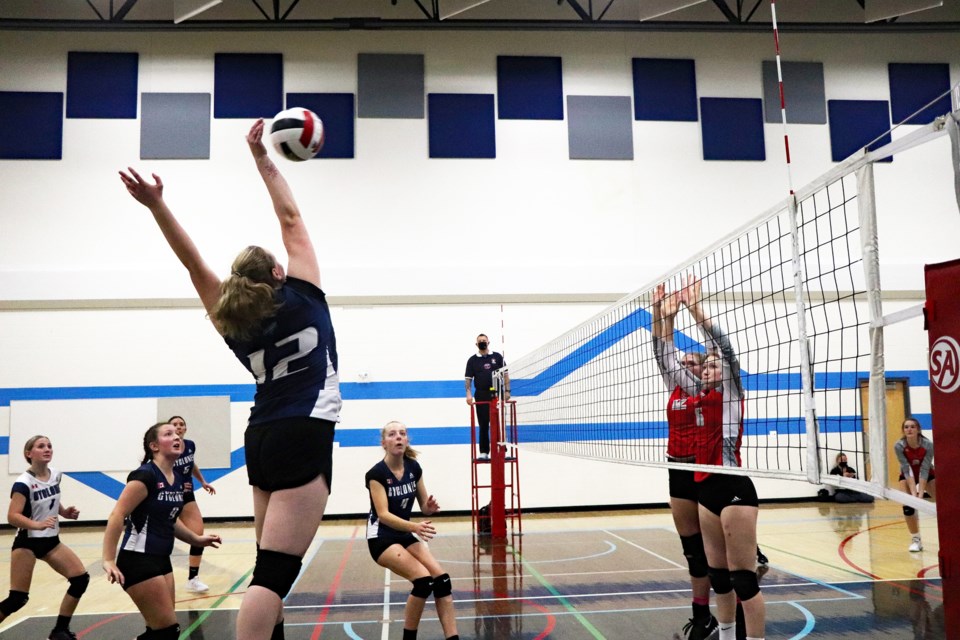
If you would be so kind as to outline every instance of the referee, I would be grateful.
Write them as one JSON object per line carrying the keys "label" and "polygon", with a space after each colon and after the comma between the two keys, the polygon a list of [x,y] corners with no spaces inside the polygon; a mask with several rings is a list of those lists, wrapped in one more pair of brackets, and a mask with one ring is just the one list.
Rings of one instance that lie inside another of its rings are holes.
{"label": "referee", "polygon": [[[489,460],[490,450],[490,406],[489,401],[493,399],[495,394],[493,382],[493,373],[506,365],[503,357],[500,353],[489,351],[489,338],[481,332],[476,339],[478,353],[470,357],[466,363],[465,378],[466,401],[468,405],[476,405],[476,412],[479,431],[479,452],[478,460]],[[510,383],[508,374],[504,372],[504,401],[508,401],[510,397]],[[471,381],[475,390],[471,394]]]}

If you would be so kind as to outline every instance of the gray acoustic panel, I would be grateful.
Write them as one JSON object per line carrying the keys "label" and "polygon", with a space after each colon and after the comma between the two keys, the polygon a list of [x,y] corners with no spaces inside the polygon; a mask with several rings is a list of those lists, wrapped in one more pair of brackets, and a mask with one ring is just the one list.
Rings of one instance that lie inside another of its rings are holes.
{"label": "gray acoustic panel", "polygon": [[358,118],[380,118],[423,119],[425,114],[424,79],[424,56],[420,54],[370,54],[360,53],[358,57]]}
{"label": "gray acoustic panel", "polygon": [[[781,62],[783,75],[787,122],[793,124],[827,124],[823,64],[819,62],[791,62]],[[782,123],[779,86],[775,61],[762,61],[762,72],[764,103],[764,119],[766,123]]]}
{"label": "gray acoustic panel", "polygon": [[210,147],[211,96],[207,93],[141,93],[141,159],[210,159]]}
{"label": "gray acoustic panel", "polygon": [[567,101],[569,151],[569,159],[591,159],[630,160],[634,159],[632,128],[632,110],[630,97],[622,96],[568,96]]}

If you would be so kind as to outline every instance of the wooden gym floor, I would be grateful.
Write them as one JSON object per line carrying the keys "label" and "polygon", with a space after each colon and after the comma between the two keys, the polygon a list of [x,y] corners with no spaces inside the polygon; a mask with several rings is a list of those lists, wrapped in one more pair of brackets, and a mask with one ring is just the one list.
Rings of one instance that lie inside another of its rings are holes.
{"label": "wooden gym floor", "polygon": [[[436,518],[440,535],[429,544],[452,578],[461,638],[493,640],[558,638],[571,639],[672,638],[689,616],[689,582],[678,539],[667,510],[526,516],[523,536],[512,537],[506,545],[474,545],[468,518]],[[798,640],[802,638],[944,639],[942,594],[937,566],[938,546],[935,518],[922,517],[923,552],[908,553],[909,538],[898,504],[879,502],[874,505],[805,504],[761,507],[759,538],[771,566],[761,581],[767,604],[767,638]],[[364,520],[325,523],[304,560],[304,568],[287,599],[286,636],[288,640],[401,638],[403,604],[411,586],[372,562],[364,539]],[[186,547],[179,543],[173,557],[182,640],[233,640],[236,612],[252,571],[255,550],[251,524],[211,524],[207,528],[223,535],[223,547],[205,552],[201,577],[211,588],[205,595],[186,593]],[[107,584],[99,564],[101,528],[66,528],[61,537],[83,560],[93,579],[72,623],[72,630],[83,640],[130,640],[143,631],[143,621],[121,588]],[[47,638],[67,583],[42,562],[37,565],[28,605],[0,625],[0,640]],[[428,603],[418,637],[426,639],[443,637],[432,604]],[[0,594],[9,589],[9,552],[0,555]],[[0,543],[6,551],[12,543],[12,530],[0,532]]]}

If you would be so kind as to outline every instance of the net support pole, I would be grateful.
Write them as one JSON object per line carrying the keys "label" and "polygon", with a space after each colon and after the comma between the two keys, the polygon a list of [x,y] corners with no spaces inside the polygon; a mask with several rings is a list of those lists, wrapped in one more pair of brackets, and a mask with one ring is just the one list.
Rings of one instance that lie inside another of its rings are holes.
{"label": "net support pole", "polygon": [[792,263],[794,283],[795,301],[797,311],[798,327],[797,343],[799,351],[803,402],[805,422],[807,458],[807,480],[815,484],[819,482],[820,472],[820,465],[815,401],[813,396],[814,380],[812,373],[806,322],[806,305],[804,295],[805,276],[801,257],[798,218],[798,206],[796,196],[792,194],[788,201],[791,237]]}
{"label": "net support pole", "polygon": [[869,163],[857,170],[858,202],[861,246],[870,324],[869,330],[871,346],[867,412],[869,429],[868,458],[870,465],[870,482],[880,488],[886,487],[888,470],[886,433],[887,427],[884,334],[875,199],[873,163]]}

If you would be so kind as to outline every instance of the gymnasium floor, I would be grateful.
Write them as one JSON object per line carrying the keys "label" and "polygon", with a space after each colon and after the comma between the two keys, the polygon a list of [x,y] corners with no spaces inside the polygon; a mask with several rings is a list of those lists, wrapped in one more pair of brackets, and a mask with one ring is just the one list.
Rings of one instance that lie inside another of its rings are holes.
{"label": "gymnasium floor", "polygon": [[[524,534],[504,546],[474,546],[468,519],[436,518],[440,534],[430,545],[452,578],[461,638],[493,640],[557,638],[570,639],[672,638],[689,616],[689,585],[680,546],[667,510],[528,516],[523,520]],[[898,504],[879,502],[874,505],[805,504],[761,507],[759,540],[771,563],[762,583],[767,604],[767,639],[842,638],[944,639],[942,594],[937,566],[936,519],[921,519],[925,550],[917,554],[907,552],[909,539]],[[369,558],[364,538],[363,521],[336,521],[324,525],[305,559],[304,569],[287,600],[287,640],[401,638],[403,604],[410,584],[389,575]],[[174,559],[181,638],[197,640],[233,640],[236,611],[252,570],[254,546],[251,524],[209,526],[224,537],[224,546],[205,554],[201,577],[212,589],[201,597],[184,591],[187,557],[184,545],[178,545]],[[144,630],[142,620],[120,588],[106,583],[99,563],[101,529],[69,528],[62,537],[83,559],[93,579],[71,626],[79,638],[129,640]],[[39,562],[28,605],[0,626],[0,639],[46,639],[67,583]],[[430,603],[419,631],[422,639],[443,637]],[[7,593],[10,555],[4,552],[0,569],[0,592]],[[9,550],[13,532],[0,532],[0,545]]]}

